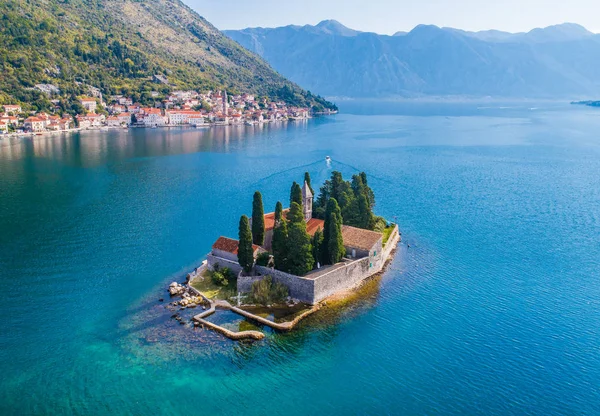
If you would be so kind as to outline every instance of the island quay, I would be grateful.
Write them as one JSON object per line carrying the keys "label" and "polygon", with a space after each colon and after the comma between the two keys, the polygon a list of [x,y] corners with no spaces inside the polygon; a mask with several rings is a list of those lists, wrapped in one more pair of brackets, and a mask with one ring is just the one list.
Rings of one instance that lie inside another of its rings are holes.
{"label": "island quay", "polygon": [[[308,171],[301,186],[294,181],[290,191],[290,207],[285,209],[280,201],[276,204],[275,211],[265,214],[260,191],[254,193],[251,218],[244,215],[240,218],[238,239],[222,236],[217,239],[203,264],[187,276],[187,285],[171,284],[169,291],[172,296],[182,296],[182,300],[175,300],[171,305],[182,308],[203,306],[206,311],[194,317],[195,324],[213,329],[233,339],[261,339],[260,331],[245,331],[235,332],[210,322],[207,318],[219,309],[226,309],[260,325],[266,325],[278,331],[292,330],[302,319],[318,310],[322,302],[333,296],[349,292],[370,277],[380,273],[391,258],[401,237],[398,226],[373,214],[375,196],[367,181],[367,174],[361,173],[353,176],[351,181],[345,181],[340,172],[333,172],[331,178],[324,183],[316,200]],[[269,308],[292,308],[297,305],[305,305],[284,322],[275,322],[252,312],[251,308],[262,307],[268,316]]]}

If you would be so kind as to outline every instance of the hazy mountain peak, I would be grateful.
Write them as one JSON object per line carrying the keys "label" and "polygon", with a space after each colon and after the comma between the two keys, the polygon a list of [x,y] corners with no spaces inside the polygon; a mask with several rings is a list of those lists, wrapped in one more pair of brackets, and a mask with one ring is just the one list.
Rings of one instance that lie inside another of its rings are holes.
{"label": "hazy mountain peak", "polygon": [[320,32],[333,35],[344,36],[355,36],[362,32],[348,28],[337,20],[330,20],[324,20],[317,24],[314,28],[319,29]]}
{"label": "hazy mountain peak", "polygon": [[526,34],[529,39],[530,40],[538,42],[574,40],[593,36],[593,33],[589,31],[584,27],[578,24],[572,23],[564,23],[545,27],[547,28],[537,28],[532,30]]}

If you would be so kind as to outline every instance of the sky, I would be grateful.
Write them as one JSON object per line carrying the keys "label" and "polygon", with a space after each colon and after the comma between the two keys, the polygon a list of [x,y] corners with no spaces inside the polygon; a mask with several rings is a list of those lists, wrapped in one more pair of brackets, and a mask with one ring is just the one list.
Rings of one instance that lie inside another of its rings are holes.
{"label": "sky", "polygon": [[248,27],[275,27],[293,24],[314,24],[327,19],[334,19],[353,29],[391,35],[398,31],[409,31],[419,24],[432,24],[442,27],[450,27],[474,31],[492,29],[514,32],[528,31],[536,27],[541,27],[568,22],[581,24],[592,32],[600,33],[600,0],[409,0],[304,0],[300,1],[278,0],[182,0],[222,31],[223,29],[240,29]]}

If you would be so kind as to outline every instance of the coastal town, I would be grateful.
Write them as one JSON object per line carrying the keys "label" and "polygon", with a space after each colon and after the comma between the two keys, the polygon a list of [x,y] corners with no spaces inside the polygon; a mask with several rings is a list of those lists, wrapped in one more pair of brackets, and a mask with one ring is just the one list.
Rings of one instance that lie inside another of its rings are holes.
{"label": "coastal town", "polygon": [[21,105],[11,104],[0,106],[0,134],[5,135],[41,134],[51,132],[60,132],[76,130],[120,128],[125,129],[132,127],[136,128],[185,127],[198,128],[216,126],[239,125],[250,125],[266,123],[308,119],[313,115],[309,108],[287,106],[283,101],[270,101],[264,97],[260,99],[250,94],[229,95],[226,91],[211,91],[204,93],[196,91],[174,91],[161,99],[159,92],[152,92],[151,96],[155,99],[153,106],[143,105],[124,95],[115,95],[105,99],[98,89],[90,89],[90,96],[78,97],[80,112],[74,116],[62,111],[58,100],[54,100],[55,111],[51,113],[26,111]]}

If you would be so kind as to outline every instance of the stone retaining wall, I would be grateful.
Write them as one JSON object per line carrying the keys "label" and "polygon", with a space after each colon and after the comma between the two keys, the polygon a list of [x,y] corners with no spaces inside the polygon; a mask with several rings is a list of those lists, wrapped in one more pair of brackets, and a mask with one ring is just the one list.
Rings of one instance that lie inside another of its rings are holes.
{"label": "stone retaining wall", "polygon": [[[252,283],[270,274],[274,281],[284,284],[289,288],[290,296],[303,302],[311,304],[315,304],[338,292],[350,289],[369,277],[381,271],[400,238],[397,224],[384,248],[374,257],[367,257],[353,261],[322,275],[312,279],[297,276],[263,266],[254,266],[259,276],[238,276],[238,291],[245,293],[251,291]],[[216,258],[211,261],[209,254],[209,268],[211,264],[218,263],[222,267],[229,267],[238,273],[242,269],[235,263],[236,268],[228,264],[226,259]]]}
{"label": "stone retaining wall", "polygon": [[220,257],[215,256],[211,254],[207,254],[207,265],[209,270],[214,270],[215,265],[218,265],[219,268],[227,267],[231,269],[234,273],[239,274],[242,269],[240,265],[236,262],[231,260]]}
{"label": "stone retaining wall", "polygon": [[400,237],[398,225],[396,225],[390,236],[388,240],[384,246],[383,250],[384,264],[387,259],[393,250],[397,245],[400,239]]}
{"label": "stone retaining wall", "polygon": [[313,303],[317,303],[330,296],[336,293],[353,287],[369,276],[379,271],[381,268],[370,267],[371,259],[367,257],[347,264],[343,267],[337,269],[318,277],[314,281],[314,294]]}
{"label": "stone retaining wall", "polygon": [[283,284],[288,287],[291,297],[310,304],[316,303],[314,300],[314,280],[289,274],[281,271],[262,266],[256,266],[255,269],[262,275],[271,275],[274,281]]}

